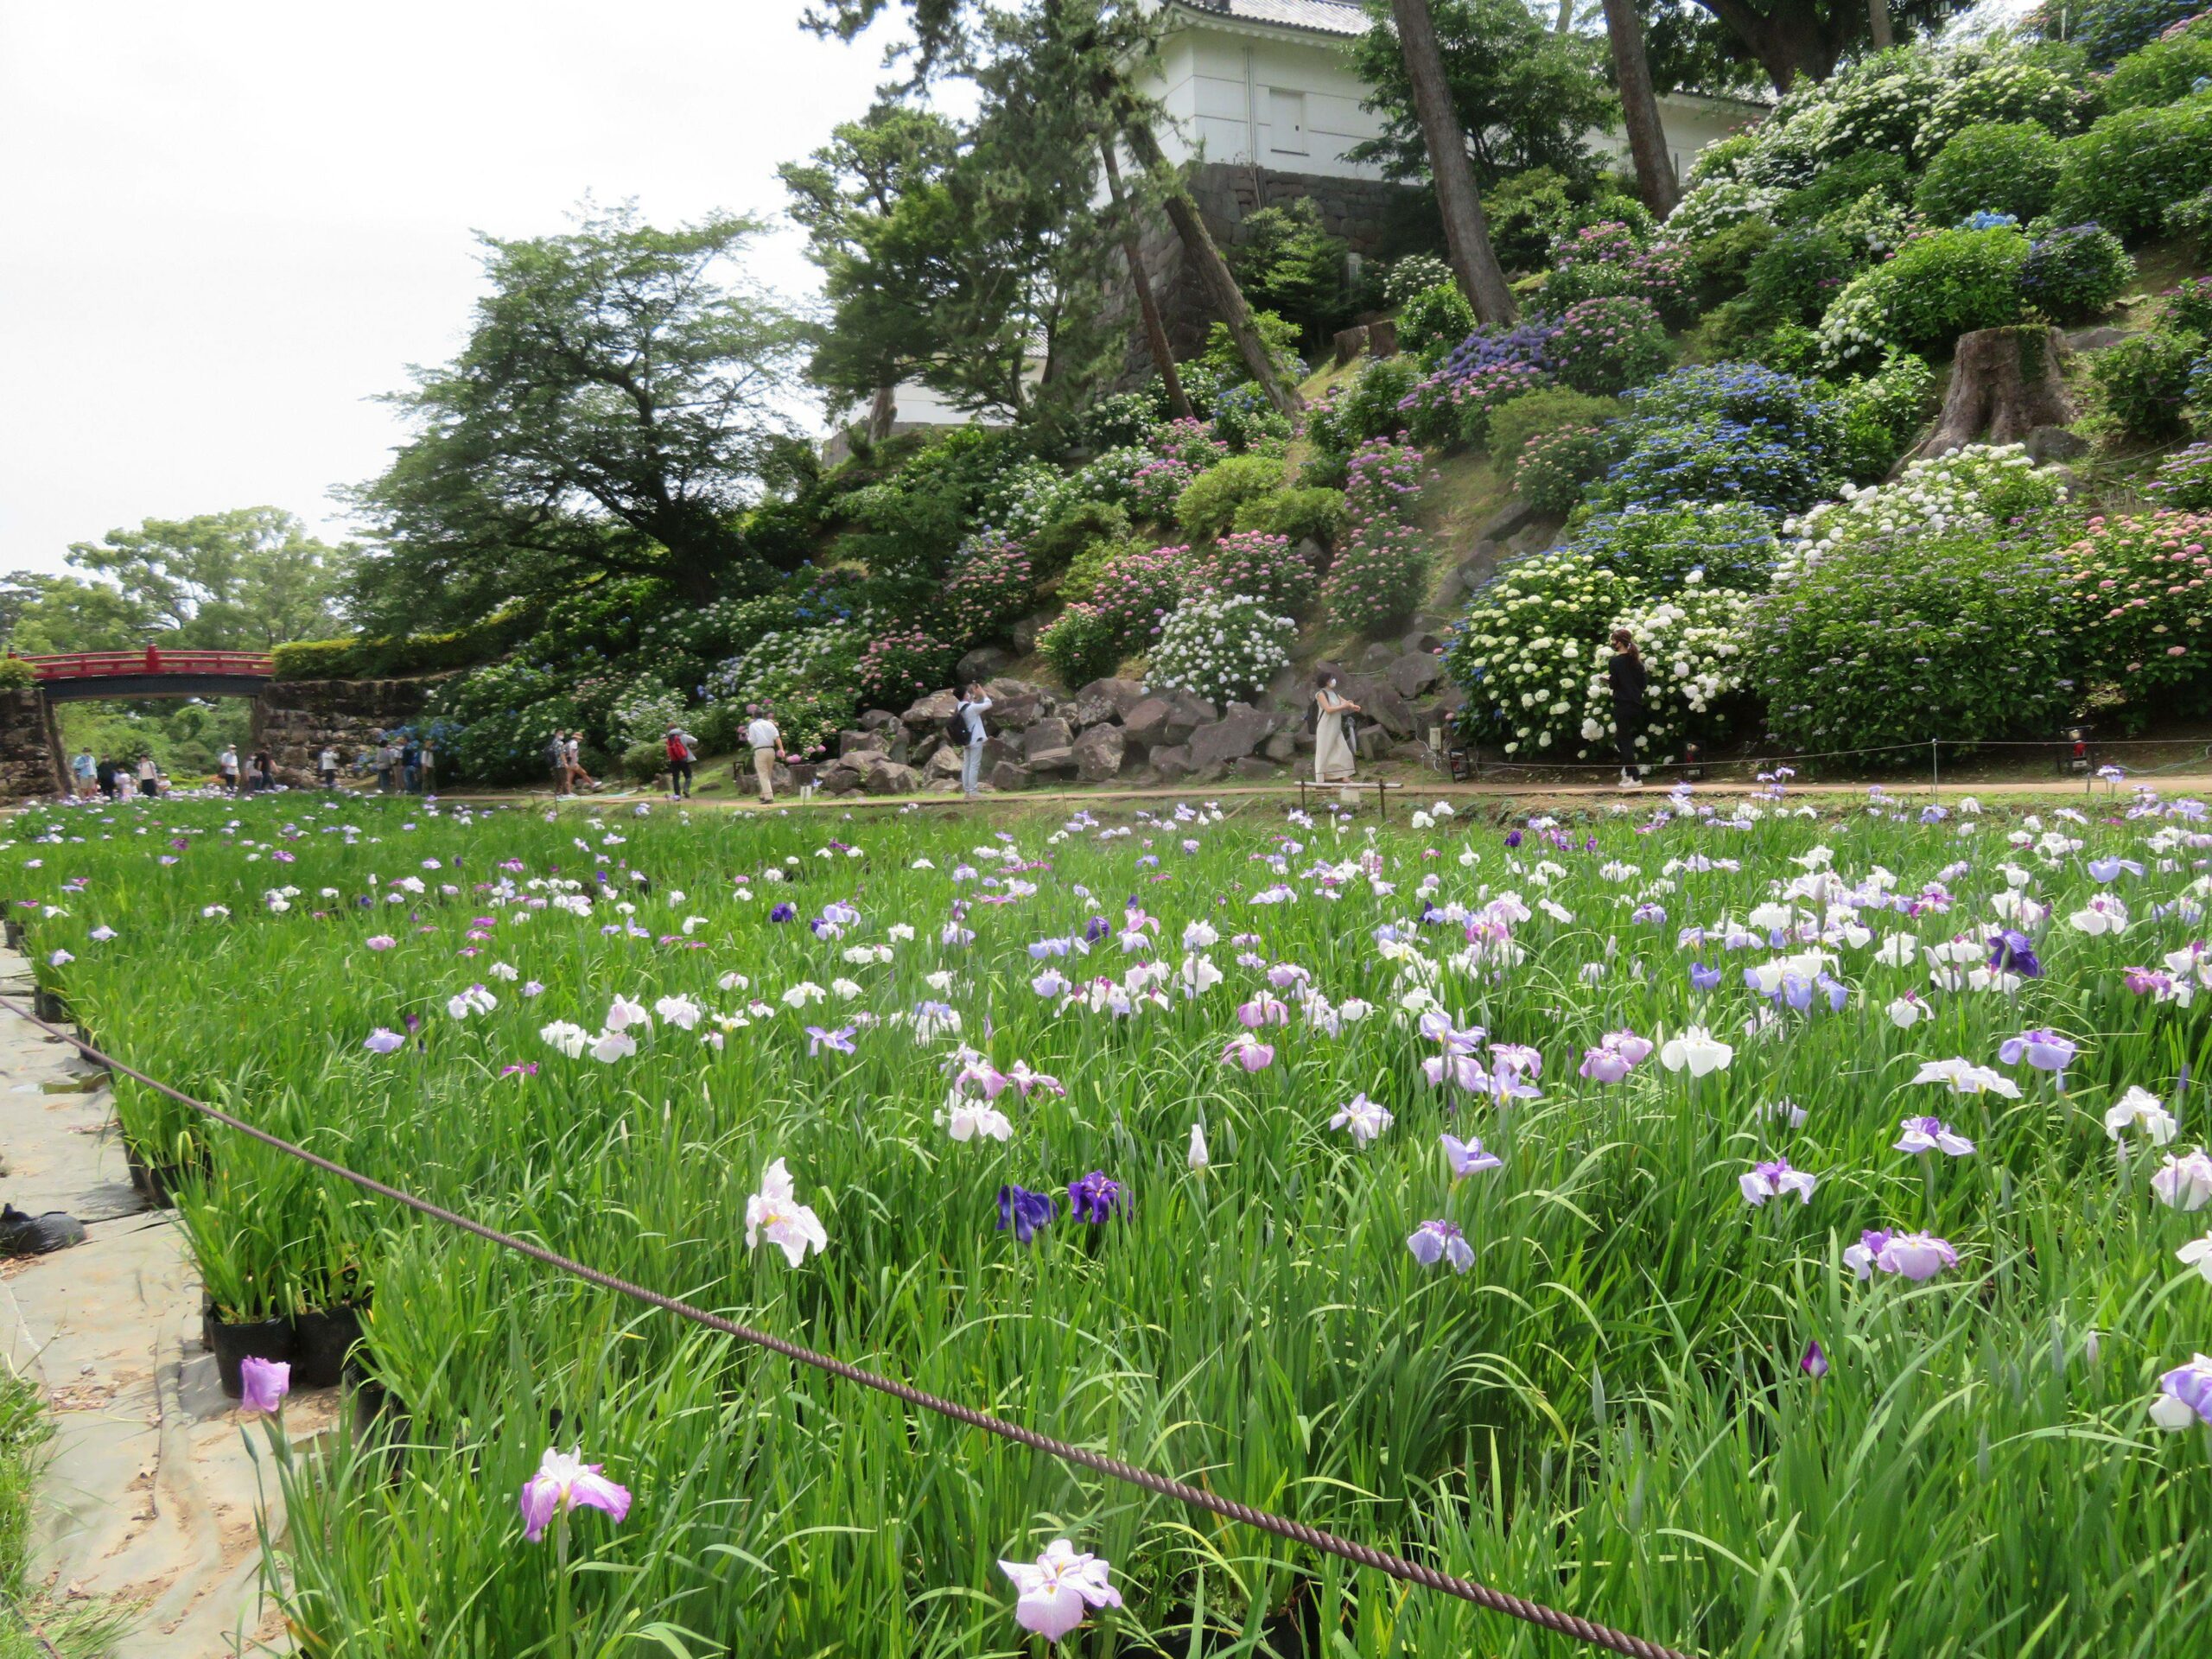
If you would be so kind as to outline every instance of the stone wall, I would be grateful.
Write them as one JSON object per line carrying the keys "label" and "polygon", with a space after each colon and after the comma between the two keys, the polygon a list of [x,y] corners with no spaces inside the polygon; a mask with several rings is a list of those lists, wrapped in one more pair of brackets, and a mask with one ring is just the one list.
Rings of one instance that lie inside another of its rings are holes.
{"label": "stone wall", "polygon": [[42,692],[34,687],[0,690],[0,800],[52,798],[67,792],[66,760],[52,712]]}
{"label": "stone wall", "polygon": [[269,749],[281,779],[297,785],[315,782],[316,757],[326,745],[338,749],[343,766],[349,767],[360,750],[372,745],[388,728],[411,723],[423,714],[434,690],[451,675],[434,675],[411,679],[273,681],[254,702],[251,720],[251,747]]}
{"label": "stone wall", "polygon": [[[1293,173],[1241,163],[1203,162],[1190,169],[1188,188],[1214,238],[1226,251],[1247,241],[1243,221],[1260,208],[1306,199],[1316,202],[1324,228],[1345,240],[1353,253],[1370,258],[1379,253],[1393,203],[1411,192],[1408,187],[1382,181]],[[1155,214],[1141,239],[1141,256],[1162,313],[1171,346],[1179,359],[1198,353],[1216,314],[1198,274],[1163,215]],[[1135,384],[1154,371],[1150,355],[1126,280],[1115,283],[1116,309],[1127,311],[1132,333],[1128,384]]]}

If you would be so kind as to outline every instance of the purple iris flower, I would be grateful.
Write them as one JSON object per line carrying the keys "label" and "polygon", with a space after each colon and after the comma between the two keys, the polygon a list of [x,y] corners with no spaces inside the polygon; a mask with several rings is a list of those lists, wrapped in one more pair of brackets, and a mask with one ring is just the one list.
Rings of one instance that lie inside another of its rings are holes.
{"label": "purple iris flower", "polygon": [[1106,918],[1102,915],[1094,914],[1085,924],[1084,937],[1087,944],[1096,944],[1104,938],[1112,930]]}
{"label": "purple iris flower", "polygon": [[1461,1229],[1451,1222],[1440,1218],[1424,1221],[1408,1239],[1408,1248],[1418,1262],[1429,1267],[1446,1260],[1458,1273],[1466,1273],[1475,1262],[1471,1247],[1466,1243]]}
{"label": "purple iris flower", "polygon": [[1037,1229],[1052,1222],[1057,1214],[1057,1202],[1052,1196],[1009,1185],[1001,1186],[997,1197],[999,1217],[997,1230],[1003,1232],[1012,1228],[1018,1243],[1030,1244]]}
{"label": "purple iris flower", "polygon": [[1809,1342],[1800,1362],[1800,1370],[1805,1374],[1816,1379],[1825,1376],[1830,1370],[1829,1362],[1816,1338]]}
{"label": "purple iris flower", "polygon": [[1522,832],[1517,829],[1509,832],[1504,838],[1504,844],[1509,849],[1516,849],[1522,844],[1523,838]]}
{"label": "purple iris flower", "polygon": [[780,902],[774,906],[769,913],[769,921],[779,924],[790,922],[796,918],[796,907],[789,902]]}
{"label": "purple iris flower", "polygon": [[2071,1040],[2054,1032],[2041,1028],[2026,1031],[1999,1044],[1999,1056],[2002,1063],[2012,1066],[2025,1062],[2031,1068],[2062,1075],[2076,1054],[2076,1046]]}
{"label": "purple iris flower", "polygon": [[1109,1221],[1124,1207],[1123,1185],[1109,1179],[1103,1171],[1094,1170],[1069,1186],[1071,1216],[1095,1225]]}
{"label": "purple iris flower", "polygon": [[856,1033],[855,1026],[849,1025],[832,1030],[809,1024],[805,1028],[809,1041],[809,1058],[816,1056],[825,1047],[849,1055],[856,1052],[853,1039]]}
{"label": "purple iris flower", "polygon": [[1700,963],[1694,962],[1690,966],[1689,974],[1694,988],[1701,992],[1709,992],[1718,988],[1722,977],[1720,970],[1716,968],[1709,968]]}
{"label": "purple iris flower", "polygon": [[1987,966],[1993,971],[2007,972],[2029,979],[2042,977],[2044,970],[2032,943],[2025,934],[2017,930],[2003,930],[1993,940]]}

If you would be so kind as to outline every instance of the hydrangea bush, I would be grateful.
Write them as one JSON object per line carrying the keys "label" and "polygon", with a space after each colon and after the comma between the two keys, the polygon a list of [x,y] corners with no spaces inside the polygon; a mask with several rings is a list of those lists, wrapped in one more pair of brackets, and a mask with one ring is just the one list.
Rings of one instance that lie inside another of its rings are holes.
{"label": "hydrangea bush", "polygon": [[1612,296],[1586,299],[1567,309],[1548,349],[1560,379],[1572,388],[1592,395],[1612,394],[1646,381],[1666,366],[1670,353],[1664,328],[1651,302],[1637,296]]}
{"label": "hydrangea bush", "polygon": [[1642,760],[1663,764],[1675,760],[1686,738],[1710,741],[1726,729],[1729,704],[1743,694],[1750,594],[1705,584],[1693,574],[1677,593],[1617,613],[1589,650],[1580,726],[1581,759],[1603,758],[1613,753],[1615,727],[1606,668],[1611,656],[1611,632],[1624,628],[1636,641],[1646,669],[1645,730],[1636,741]]}
{"label": "hydrangea bush", "polygon": [[1379,514],[1356,518],[1333,562],[1323,592],[1328,614],[1338,625],[1367,636],[1383,633],[1403,624],[1414,613],[1427,591],[1433,562],[1427,540],[1416,529]]}
{"label": "hydrangea bush", "polygon": [[2194,511],[2212,510],[2212,442],[2195,443],[2164,460],[2145,491],[2162,507]]}
{"label": "hydrangea bush", "polygon": [[2208,577],[2212,567],[2212,513],[2161,512],[2151,514],[2092,518],[2080,537],[2062,550],[2061,584],[2069,596],[2087,677],[2117,696],[2127,723],[2138,726],[2155,715],[2199,712],[2204,705],[2212,653],[2207,653]]}
{"label": "hydrangea bush", "polygon": [[1627,578],[1637,590],[1665,596],[1696,583],[1744,592],[1763,591],[1770,582],[1779,550],[1774,516],[1755,505],[1741,502],[1696,502],[1663,507],[1632,507],[1623,512],[1592,515],[1573,535],[1575,550]]}
{"label": "hydrangea bush", "polygon": [[1299,616],[1312,604],[1320,578],[1309,561],[1297,551],[1286,536],[1238,531],[1190,552],[1183,564],[1182,589],[1189,596],[1205,593],[1240,594],[1261,600],[1271,609]]}
{"label": "hydrangea bush", "polygon": [[1459,720],[1468,734],[1497,742],[1507,754],[1526,759],[1563,759],[1570,749],[1580,753],[1590,647],[1605,638],[1611,620],[1635,602],[1634,589],[1618,572],[1570,548],[1512,562],[1473,596],[1468,610],[1450,632],[1446,652],[1446,670],[1467,697]]}
{"label": "hydrangea bush", "polygon": [[959,646],[934,639],[918,626],[889,629],[871,639],[861,653],[856,666],[856,683],[861,702],[869,707],[901,710],[918,697],[950,682],[962,652]]}
{"label": "hydrangea bush", "polygon": [[2021,271],[2021,291],[2028,302],[2057,321],[2076,321],[2107,311],[2135,279],[2135,264],[2117,237],[2093,224],[2056,229],[2033,241]]}
{"label": "hydrangea bush", "polygon": [[862,630],[849,623],[840,622],[772,632],[747,651],[715,667],[707,681],[708,696],[721,704],[770,704],[791,752],[807,752],[849,725],[858,713],[858,662],[865,643]]}
{"label": "hydrangea bush", "polygon": [[2020,311],[2020,279],[2030,246],[2026,238],[2010,226],[1940,231],[1908,241],[1890,260],[1853,280],[1832,305],[1819,326],[1822,343],[1835,363],[1878,358],[1892,346],[1916,352],[1948,352],[1961,334],[2015,322]]}
{"label": "hydrangea bush", "polygon": [[947,640],[964,646],[991,637],[1034,604],[1035,590],[1028,553],[1022,543],[1006,536],[986,532],[969,538],[962,547],[942,588],[942,633]]}
{"label": "hydrangea bush", "polygon": [[1297,624],[1256,597],[1208,592],[1188,597],[1169,614],[1150,653],[1147,683],[1156,690],[1185,690],[1218,706],[1255,696],[1275,674],[1289,664]]}
{"label": "hydrangea bush", "polygon": [[2068,493],[2055,474],[2037,468],[2024,446],[1976,444],[1937,457],[1913,461],[1891,483],[1862,488],[1847,486],[1836,500],[1821,503],[1783,524],[1786,542],[1777,570],[1777,580],[1786,584],[1837,550],[1954,531],[1990,531],[2063,504]]}
{"label": "hydrangea bush", "polygon": [[1513,478],[1516,493],[1529,505],[1546,513],[1565,514],[1580,499],[1585,485],[1605,472],[1618,454],[1618,442],[1606,427],[1577,424],[1530,435],[1514,459]]}

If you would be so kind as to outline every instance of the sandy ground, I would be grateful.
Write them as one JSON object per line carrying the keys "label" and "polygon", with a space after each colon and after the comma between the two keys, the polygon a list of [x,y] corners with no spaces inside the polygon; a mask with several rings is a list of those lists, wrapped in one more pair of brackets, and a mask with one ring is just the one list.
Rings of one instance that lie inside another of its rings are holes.
{"label": "sandy ground", "polygon": [[[63,1208],[87,1224],[86,1243],[49,1255],[0,1263],[0,1359],[35,1381],[53,1414],[56,1433],[37,1492],[29,1580],[54,1600],[91,1597],[134,1610],[115,1659],[228,1659],[238,1654],[288,1651],[282,1619],[260,1594],[257,1513],[267,1503],[282,1529],[273,1476],[266,1475],[265,1425],[232,1410],[200,1339],[200,1292],[181,1235],[168,1212],[150,1210],[130,1185],[104,1076],[20,1017],[0,1009],[0,1196],[31,1212]],[[335,1393],[297,1395],[288,1403],[284,1426],[297,1445],[330,1422]],[[0,953],[0,991],[28,1001],[29,970],[21,957]]]}

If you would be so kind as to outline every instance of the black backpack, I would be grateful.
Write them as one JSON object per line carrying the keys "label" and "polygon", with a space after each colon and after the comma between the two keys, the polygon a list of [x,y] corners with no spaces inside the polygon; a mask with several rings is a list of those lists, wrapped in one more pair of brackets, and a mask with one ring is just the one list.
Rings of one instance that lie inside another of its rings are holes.
{"label": "black backpack", "polygon": [[953,714],[947,717],[944,725],[944,735],[946,741],[957,747],[964,747],[969,741],[969,732],[967,714],[963,708],[957,708]]}

